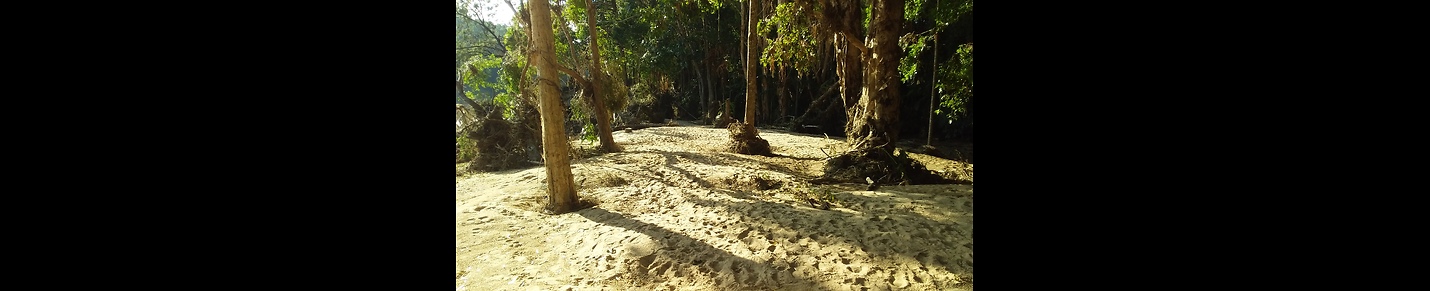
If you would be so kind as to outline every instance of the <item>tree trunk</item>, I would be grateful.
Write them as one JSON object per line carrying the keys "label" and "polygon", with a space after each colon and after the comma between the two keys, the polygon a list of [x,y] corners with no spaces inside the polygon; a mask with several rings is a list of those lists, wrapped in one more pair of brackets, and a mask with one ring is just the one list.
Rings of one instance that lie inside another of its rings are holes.
{"label": "tree trunk", "polygon": [[598,94],[592,94],[594,100],[591,100],[594,105],[597,117],[598,134],[602,152],[616,152],[621,150],[613,140],[611,129],[611,112],[607,108],[606,100],[600,93],[600,87],[605,85],[603,82],[608,80],[602,70],[601,63],[601,59],[597,43],[598,37],[594,17],[594,7],[591,0],[586,0],[586,14],[589,34],[591,38],[590,43],[590,52],[592,60],[591,79],[594,88],[589,88]]}
{"label": "tree trunk", "polygon": [[[786,69],[782,67],[778,71],[779,79],[776,90],[777,109],[778,115],[774,120],[776,122],[787,117],[789,113],[787,109],[789,101],[787,92],[789,87],[788,84],[788,75]],[[785,3],[785,0],[776,0],[775,5],[776,9]],[[776,10],[771,10],[770,14],[773,15]],[[781,37],[777,32],[776,37]]]}
{"label": "tree trunk", "polygon": [[902,54],[897,42],[902,30],[904,0],[872,0],[870,31],[868,35],[868,53],[863,55],[864,64],[868,64],[864,72],[863,85],[858,101],[853,104],[846,104],[850,109],[845,132],[850,143],[860,145],[856,148],[882,147],[891,154],[898,139],[899,108],[901,100],[900,91],[900,78],[898,70],[899,59]]}
{"label": "tree trunk", "polygon": [[721,70],[716,71],[722,75],[718,75],[715,79],[715,84],[718,89],[716,99],[720,101],[723,105],[723,116],[727,117],[731,117],[729,107],[729,98],[724,93],[723,88],[725,84],[724,72],[720,72]]}
{"label": "tree trunk", "polygon": [[779,120],[789,116],[788,106],[790,102],[788,99],[789,98],[788,89],[789,88],[788,83],[789,78],[787,72],[783,70],[780,70],[780,79],[777,90],[778,109],[779,117],[775,120]]}
{"label": "tree trunk", "polygon": [[[836,53],[838,57],[837,72],[839,78],[840,101],[851,121],[857,116],[855,111],[861,88],[863,87],[863,65],[860,51],[854,48],[854,44],[848,40],[852,35],[835,35],[836,41],[841,43],[836,44]],[[858,18],[850,18],[845,20],[858,24]],[[852,143],[854,135],[847,135]],[[850,126],[846,125],[846,134]]]}
{"label": "tree trunk", "polygon": [[[934,111],[936,107],[937,94],[937,85],[936,87],[937,77],[938,53],[937,34],[934,34],[933,47],[934,52],[933,59],[931,63],[930,90],[930,103],[927,133],[926,144],[931,146],[932,134]],[[934,8],[938,6],[938,0],[936,0]]]}
{"label": "tree trunk", "polygon": [[714,64],[707,61],[705,69],[706,71],[705,80],[708,96],[707,103],[710,107],[706,110],[706,119],[710,124],[714,124],[715,113],[719,110],[717,102],[717,93],[718,93],[715,80]]}
{"label": "tree trunk", "polygon": [[755,39],[759,36],[755,34],[758,16],[757,8],[760,6],[754,3],[750,3],[746,5],[748,14],[746,18],[746,44],[745,48],[746,56],[745,61],[746,97],[744,119],[744,123],[748,130],[753,130],[755,122],[755,116],[757,104],[757,73],[756,66],[758,59],[756,54],[757,50],[757,45]]}
{"label": "tree trunk", "polygon": [[695,75],[695,82],[694,86],[697,87],[698,97],[701,103],[702,112],[708,112],[709,107],[708,100],[706,97],[706,93],[707,89],[704,83],[704,78],[698,62],[692,61],[691,70]]}
{"label": "tree trunk", "polygon": [[552,214],[566,213],[575,210],[578,205],[578,199],[569,162],[569,148],[565,134],[560,96],[556,83],[559,78],[556,68],[551,13],[547,0],[528,0],[531,20],[533,49],[528,61],[535,62],[539,77],[537,83],[542,123],[543,156],[547,175],[547,187],[548,195],[546,211]]}

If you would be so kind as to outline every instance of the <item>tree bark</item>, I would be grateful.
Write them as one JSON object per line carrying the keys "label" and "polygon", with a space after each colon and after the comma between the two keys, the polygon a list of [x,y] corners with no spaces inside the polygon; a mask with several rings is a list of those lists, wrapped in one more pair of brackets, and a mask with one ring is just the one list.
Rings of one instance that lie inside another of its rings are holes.
{"label": "tree bark", "polygon": [[548,0],[530,0],[528,9],[531,16],[531,33],[533,45],[532,53],[529,57],[529,62],[535,62],[538,73],[537,88],[541,99],[540,106],[542,125],[543,156],[547,175],[547,187],[548,195],[546,211],[552,214],[558,214],[573,211],[578,205],[578,198],[574,186],[569,160],[569,148],[565,134],[560,96],[556,83],[559,77],[556,69],[551,14]]}
{"label": "tree bark", "polygon": [[[839,78],[840,101],[846,111],[846,115],[851,120],[855,119],[856,113],[857,102],[863,83],[863,65],[860,51],[851,48],[852,45],[841,39],[852,37],[847,34],[841,34],[836,36],[836,54],[838,58],[836,71]],[[850,18],[845,21],[858,21],[857,18]],[[846,134],[850,126],[846,125]],[[845,135],[851,138],[855,136]],[[852,138],[849,142],[853,143]]]}
{"label": "tree bark", "polygon": [[[789,78],[786,69],[781,67],[778,72],[779,79],[776,91],[777,99],[778,116],[774,119],[776,122],[789,116],[788,105],[788,92],[789,88],[788,83]],[[784,4],[786,0],[776,0],[775,5],[776,9],[780,6]],[[771,15],[772,14],[778,10],[771,10]],[[781,35],[776,34],[776,38]]]}
{"label": "tree bark", "polygon": [[606,105],[606,99],[599,94],[601,86],[606,86],[602,83],[610,78],[603,78],[604,73],[601,67],[601,60],[597,42],[598,38],[597,28],[595,24],[594,7],[591,0],[586,0],[586,14],[589,34],[591,38],[590,43],[590,51],[592,62],[591,80],[594,87],[589,88],[598,94],[592,94],[594,100],[591,100],[594,105],[597,117],[598,134],[602,152],[617,152],[621,150],[620,148],[613,140],[611,129],[611,114]]}
{"label": "tree bark", "polygon": [[755,33],[757,25],[758,13],[758,5],[754,3],[749,3],[746,5],[748,12],[746,19],[746,43],[745,50],[746,54],[745,61],[746,97],[744,117],[744,123],[748,130],[753,130],[755,122],[755,116],[757,104],[757,75],[756,65],[758,62],[756,44],[757,35]]}
{"label": "tree bark", "polygon": [[898,65],[902,54],[897,42],[902,32],[904,0],[871,0],[872,8],[867,53],[863,56],[865,67],[862,89],[858,101],[853,104],[845,104],[850,107],[848,124],[845,131],[849,142],[863,148],[878,146],[891,153],[899,136],[899,114],[898,109],[901,101]]}

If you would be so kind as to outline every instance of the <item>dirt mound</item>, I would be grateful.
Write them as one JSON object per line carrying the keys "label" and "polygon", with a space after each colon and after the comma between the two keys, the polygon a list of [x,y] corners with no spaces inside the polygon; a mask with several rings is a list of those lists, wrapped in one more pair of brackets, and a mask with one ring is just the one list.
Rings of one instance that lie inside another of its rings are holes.
{"label": "dirt mound", "polygon": [[728,125],[728,129],[730,133],[731,142],[729,143],[728,150],[735,153],[753,155],[771,156],[772,154],[768,141],[758,136],[758,130],[747,126],[741,122],[736,122]]}
{"label": "dirt mound", "polygon": [[948,184],[953,182],[927,169],[922,163],[909,157],[906,152],[896,151],[900,154],[891,155],[886,151],[879,148],[872,148],[852,151],[829,159],[824,166],[824,175],[811,182],[820,183],[856,183],[867,184],[870,179],[879,185],[943,184]]}

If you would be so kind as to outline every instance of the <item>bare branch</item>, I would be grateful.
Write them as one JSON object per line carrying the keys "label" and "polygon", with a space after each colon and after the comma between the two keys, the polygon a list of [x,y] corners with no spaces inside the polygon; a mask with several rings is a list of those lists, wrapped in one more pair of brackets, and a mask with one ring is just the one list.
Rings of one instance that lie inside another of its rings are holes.
{"label": "bare branch", "polygon": [[479,17],[477,22],[497,43],[499,45],[500,45],[503,51],[508,51],[509,49],[505,46],[500,37],[496,35],[492,29],[488,26],[486,21],[481,21]]}
{"label": "bare branch", "polygon": [[578,73],[571,69],[560,65],[553,63],[557,70],[562,72],[566,74],[579,83],[585,88],[591,88],[592,83]]}

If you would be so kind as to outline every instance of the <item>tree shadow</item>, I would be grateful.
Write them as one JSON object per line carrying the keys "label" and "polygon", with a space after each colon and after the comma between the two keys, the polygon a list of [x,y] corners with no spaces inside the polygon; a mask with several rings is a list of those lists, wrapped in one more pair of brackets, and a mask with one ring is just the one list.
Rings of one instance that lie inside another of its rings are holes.
{"label": "tree shadow", "polygon": [[687,140],[692,139],[690,135],[683,133],[677,132],[673,132],[662,130],[648,130],[646,133],[657,135],[670,137]]}
{"label": "tree shadow", "polygon": [[[777,287],[782,290],[793,289],[823,289],[821,285],[794,275],[791,268],[773,265],[767,262],[757,262],[741,257],[679,232],[669,230],[660,226],[629,218],[622,214],[608,211],[598,207],[575,211],[583,217],[597,223],[618,227],[644,234],[659,243],[659,248],[650,254],[637,260],[634,268],[636,278],[648,282],[653,281],[651,277],[662,277],[667,272],[676,272],[677,277],[684,271],[682,267],[687,265],[696,267],[696,273],[713,278],[716,286],[720,286],[724,283],[733,283],[749,288],[764,288]],[[657,263],[656,256],[666,258]]]}
{"label": "tree shadow", "polygon": [[[655,150],[630,150],[612,154],[619,155],[654,154],[661,155],[664,160],[663,168],[681,175],[686,179],[691,181],[705,188],[713,188],[712,184],[682,168],[676,167],[677,162],[676,157],[680,156],[679,153]],[[657,181],[671,187],[681,188],[683,185],[677,185],[663,178],[647,174],[640,174],[633,171],[606,166],[602,166],[591,162],[590,166],[612,169],[640,176]],[[606,155],[612,159],[620,158],[621,156]],[[652,171],[655,169],[647,169]]]}
{"label": "tree shadow", "polygon": [[[896,262],[909,259],[919,262],[912,267],[940,268],[947,272],[960,275],[967,282],[971,281],[973,270],[971,257],[967,259],[957,256],[953,249],[966,248],[968,253],[972,254],[972,216],[955,213],[954,209],[929,207],[936,204],[918,199],[931,199],[930,195],[952,195],[948,194],[926,194],[914,193],[902,194],[874,191],[855,195],[850,192],[842,192],[834,195],[840,207],[854,211],[832,211],[756,199],[718,200],[693,197],[687,200],[702,207],[708,207],[724,214],[753,224],[778,226],[797,233],[788,243],[794,243],[804,238],[826,246],[843,244],[868,254],[871,258]],[[961,208],[971,211],[971,199]],[[727,194],[739,191],[715,190]],[[745,195],[729,195],[733,197],[741,197]],[[966,228],[956,224],[968,224]]]}
{"label": "tree shadow", "polygon": [[[798,179],[809,180],[818,177],[806,174],[801,170],[796,170],[783,165],[751,158],[739,154],[719,152],[676,152],[660,150],[646,149],[644,150],[629,151],[626,153],[648,153],[659,154],[666,160],[665,167],[681,174],[686,178],[694,181],[702,187],[713,189],[718,188],[707,180],[692,174],[688,171],[675,166],[679,162],[676,158],[684,158],[694,163],[719,166],[742,168],[754,164],[756,169],[766,170],[779,172],[793,176]],[[772,158],[788,158],[784,156]]]}

